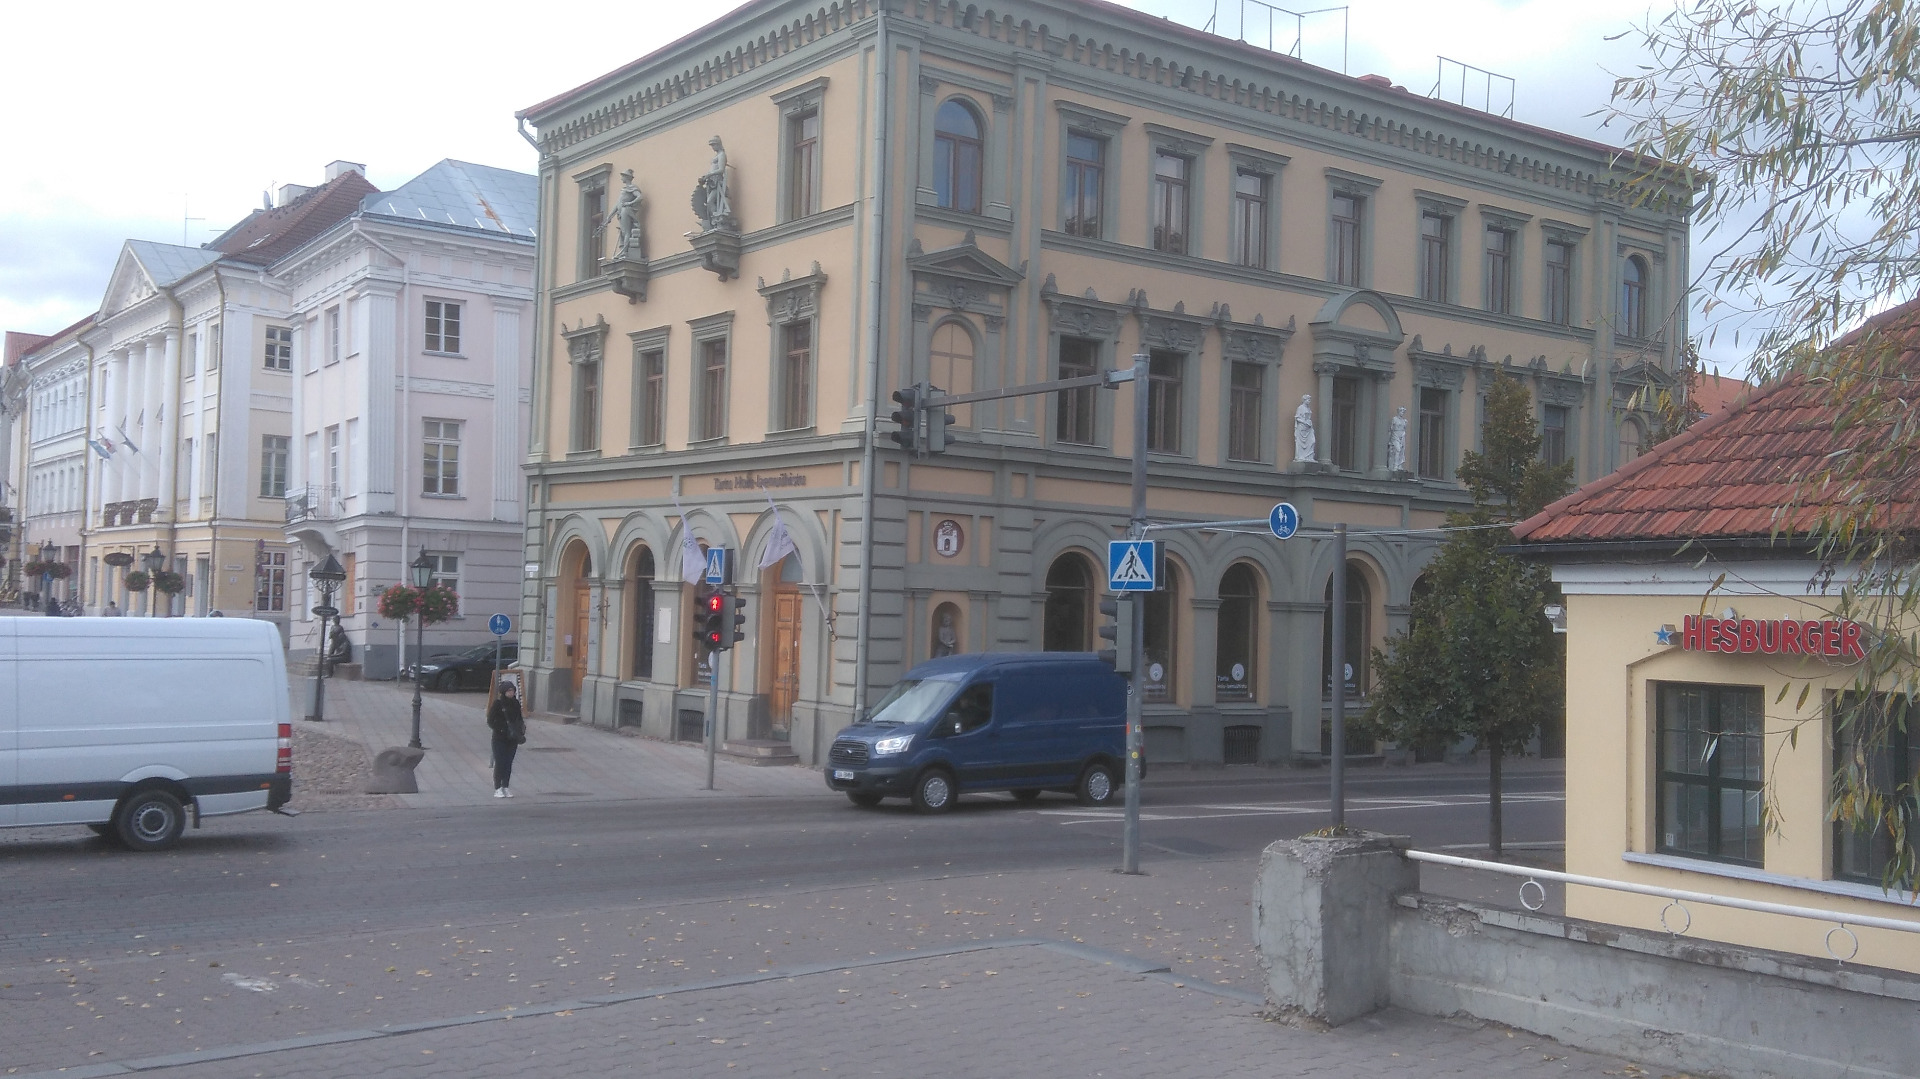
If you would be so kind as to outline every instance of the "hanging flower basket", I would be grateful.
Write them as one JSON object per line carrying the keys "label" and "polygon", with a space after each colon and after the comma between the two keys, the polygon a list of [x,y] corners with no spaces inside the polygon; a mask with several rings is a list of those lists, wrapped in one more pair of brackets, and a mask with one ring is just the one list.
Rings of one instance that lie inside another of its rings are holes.
{"label": "hanging flower basket", "polygon": [[382,617],[404,621],[419,615],[426,626],[446,622],[458,612],[458,598],[454,589],[435,582],[422,589],[400,584],[393,585],[381,593],[378,609]]}
{"label": "hanging flower basket", "polygon": [[53,580],[63,580],[70,577],[72,571],[70,566],[64,562],[52,561],[44,564],[44,573]]}
{"label": "hanging flower basket", "polygon": [[157,591],[172,596],[184,591],[186,582],[182,574],[171,571],[162,570],[154,573],[151,584]]}
{"label": "hanging flower basket", "polygon": [[150,578],[147,572],[143,570],[134,570],[125,576],[125,585],[130,592],[146,592],[151,582]]}

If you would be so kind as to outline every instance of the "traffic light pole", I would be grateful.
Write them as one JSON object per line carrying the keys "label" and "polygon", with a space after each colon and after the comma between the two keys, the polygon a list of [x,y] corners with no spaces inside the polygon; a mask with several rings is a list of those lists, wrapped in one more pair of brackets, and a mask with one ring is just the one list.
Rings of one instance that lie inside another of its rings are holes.
{"label": "traffic light pole", "polygon": [[720,721],[718,710],[718,701],[720,670],[719,651],[708,652],[708,660],[711,665],[709,697],[707,713],[706,766],[706,790],[715,790],[715,767]]}
{"label": "traffic light pole", "polygon": [[[1143,730],[1145,593],[1132,592],[1122,601],[1134,604],[1130,681],[1127,709],[1122,873],[1139,874],[1140,767],[1143,749]],[[1147,536],[1146,497],[1147,493],[1148,355],[1136,354],[1133,358],[1133,448],[1129,539],[1141,539]]]}

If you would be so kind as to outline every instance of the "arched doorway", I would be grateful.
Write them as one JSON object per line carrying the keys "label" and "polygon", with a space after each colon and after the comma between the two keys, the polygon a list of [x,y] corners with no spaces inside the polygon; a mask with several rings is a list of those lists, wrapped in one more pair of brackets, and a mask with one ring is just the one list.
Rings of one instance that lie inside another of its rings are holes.
{"label": "arched doorway", "polygon": [[1085,556],[1073,551],[1057,557],[1048,570],[1043,618],[1042,651],[1091,652],[1091,629],[1093,574],[1091,563]]}
{"label": "arched doorway", "polygon": [[1224,572],[1219,587],[1220,602],[1216,627],[1216,701],[1241,702],[1254,700],[1256,696],[1259,630],[1263,606],[1260,602],[1260,577],[1254,567],[1246,563],[1237,563]]}
{"label": "arched doorway", "polygon": [[650,681],[653,677],[654,646],[657,629],[654,584],[656,573],[654,557],[650,548],[638,544],[630,555],[626,574],[628,646],[628,679]]}
{"label": "arched doorway", "polygon": [[591,556],[583,542],[575,541],[568,546],[562,560],[563,577],[568,582],[563,594],[567,597],[568,609],[563,613],[562,629],[561,665],[570,670],[571,701],[577,706],[586,670],[590,612],[591,608],[589,578],[592,571]]}
{"label": "arched doorway", "polygon": [[776,565],[762,570],[761,594],[767,614],[761,620],[759,679],[768,697],[767,730],[761,736],[783,741],[790,740],[794,709],[800,690],[801,648],[805,605],[801,585],[803,573],[799,556],[791,552]]}
{"label": "arched doorway", "polygon": [[[1345,671],[1343,681],[1348,698],[1359,698],[1366,692],[1369,649],[1372,641],[1370,619],[1372,609],[1371,592],[1367,574],[1358,562],[1349,561],[1346,567],[1344,650]],[[1324,595],[1328,608],[1323,617],[1322,679],[1323,689],[1330,697],[1333,691],[1332,652],[1332,582],[1330,574]]]}

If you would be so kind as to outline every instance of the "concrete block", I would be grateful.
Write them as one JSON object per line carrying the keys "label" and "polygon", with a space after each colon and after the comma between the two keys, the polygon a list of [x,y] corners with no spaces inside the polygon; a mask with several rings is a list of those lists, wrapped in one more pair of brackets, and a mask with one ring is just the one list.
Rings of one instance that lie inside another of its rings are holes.
{"label": "concrete block", "polygon": [[1268,980],[1268,1000],[1278,1008],[1337,1026],[1383,1007],[1390,1002],[1392,967],[1391,941],[1396,895],[1418,888],[1417,867],[1402,855],[1410,841],[1405,837],[1356,832],[1342,837],[1310,837],[1273,843],[1262,855],[1254,906],[1254,937]]}
{"label": "concrete block", "polygon": [[424,756],[424,749],[408,747],[392,747],[382,750],[374,757],[373,772],[366,789],[367,794],[384,794],[418,793],[415,769]]}

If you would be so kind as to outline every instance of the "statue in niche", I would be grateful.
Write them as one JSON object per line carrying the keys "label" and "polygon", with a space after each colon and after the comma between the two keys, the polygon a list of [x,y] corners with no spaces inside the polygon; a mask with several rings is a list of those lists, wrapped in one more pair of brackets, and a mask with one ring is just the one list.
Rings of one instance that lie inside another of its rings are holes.
{"label": "statue in niche", "polygon": [[959,651],[958,646],[957,630],[954,623],[954,613],[949,606],[943,605],[938,614],[930,658],[941,658],[953,655]]}
{"label": "statue in niche", "polygon": [[716,136],[708,141],[714,152],[708,171],[699,178],[693,196],[693,208],[705,231],[738,229],[731,210],[727,156],[720,138]]}
{"label": "statue in niche", "polygon": [[1312,462],[1317,460],[1317,441],[1311,394],[1303,394],[1301,401],[1294,415],[1294,460],[1300,462]]}
{"label": "statue in niche", "polygon": [[1406,406],[1400,406],[1390,422],[1387,451],[1388,469],[1392,472],[1406,472],[1406,444],[1408,424]]}
{"label": "statue in niche", "polygon": [[634,173],[631,169],[621,172],[622,187],[601,228],[615,227],[616,231],[615,249],[610,256],[611,260],[643,260],[643,236],[641,214],[644,202],[643,191],[634,183]]}

